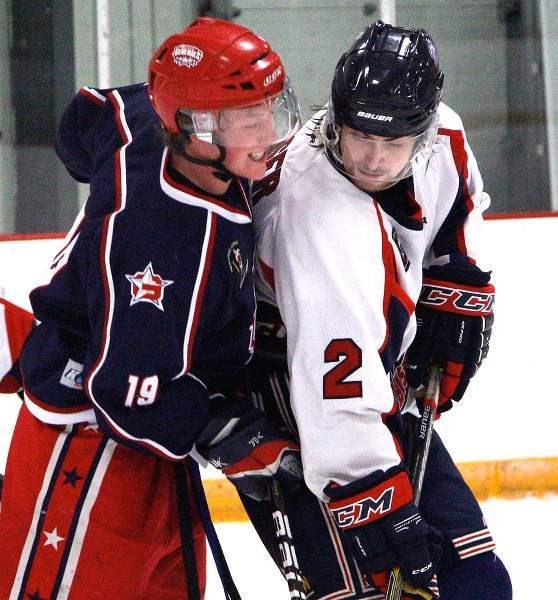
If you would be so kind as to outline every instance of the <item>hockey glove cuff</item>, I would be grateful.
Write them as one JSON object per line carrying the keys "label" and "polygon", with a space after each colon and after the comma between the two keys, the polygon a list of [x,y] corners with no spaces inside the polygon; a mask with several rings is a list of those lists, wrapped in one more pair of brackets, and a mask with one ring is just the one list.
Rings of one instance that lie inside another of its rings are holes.
{"label": "hockey glove cuff", "polygon": [[282,486],[286,493],[292,492],[302,484],[302,469],[299,445],[291,438],[274,427],[259,409],[252,408],[240,416],[223,416],[215,418],[210,422],[196,443],[197,451],[215,467],[221,470],[240,492],[256,500],[263,500],[269,498],[269,484],[272,478],[276,478]]}

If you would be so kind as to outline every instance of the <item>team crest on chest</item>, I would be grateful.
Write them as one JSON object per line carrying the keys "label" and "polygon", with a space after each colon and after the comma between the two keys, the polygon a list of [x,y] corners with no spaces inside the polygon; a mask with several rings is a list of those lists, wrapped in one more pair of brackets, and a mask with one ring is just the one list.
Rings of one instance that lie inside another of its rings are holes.
{"label": "team crest on chest", "polygon": [[240,249],[238,241],[233,241],[228,250],[227,254],[227,258],[230,270],[233,274],[238,276],[239,280],[239,287],[242,288],[248,269],[249,259],[244,258]]}
{"label": "team crest on chest", "polygon": [[130,306],[142,302],[146,302],[152,304],[162,311],[164,311],[163,304],[164,288],[174,283],[172,280],[165,280],[159,275],[155,273],[151,262],[142,271],[138,271],[133,275],[126,274],[126,277],[131,284],[131,297]]}

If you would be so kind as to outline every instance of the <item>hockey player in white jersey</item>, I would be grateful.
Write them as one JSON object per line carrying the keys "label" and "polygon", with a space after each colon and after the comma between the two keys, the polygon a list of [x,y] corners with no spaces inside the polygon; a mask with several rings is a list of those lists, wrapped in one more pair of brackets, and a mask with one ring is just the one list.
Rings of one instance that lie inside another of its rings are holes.
{"label": "hockey player in white jersey", "polygon": [[[255,399],[300,442],[306,487],[286,496],[287,510],[301,570],[312,599],[383,599],[389,570],[399,565],[407,582],[404,598],[441,598],[445,600],[510,600],[512,591],[508,573],[494,551],[494,544],[478,504],[437,435],[433,437],[420,505],[415,506],[406,464],[416,419],[401,414],[417,412],[413,391],[423,385],[431,362],[443,367],[440,412],[461,398],[488,350],[494,293],[489,269],[482,264],[476,234],[489,200],[458,114],[440,102],[443,80],[433,39],[422,29],[402,29],[378,22],[365,29],[336,65],[330,100],[268,164],[268,176],[254,187],[260,295],[256,359],[253,363],[253,387]],[[271,523],[271,505],[242,498],[249,514],[272,556],[281,565]]]}

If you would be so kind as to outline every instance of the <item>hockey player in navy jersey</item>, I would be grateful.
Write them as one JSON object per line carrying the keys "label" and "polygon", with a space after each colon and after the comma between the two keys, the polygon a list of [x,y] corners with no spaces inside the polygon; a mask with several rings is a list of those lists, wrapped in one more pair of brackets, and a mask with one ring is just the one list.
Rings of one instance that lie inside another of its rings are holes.
{"label": "hockey player in navy jersey", "polygon": [[[212,419],[226,401],[227,382],[252,358],[256,304],[253,283],[254,234],[247,180],[263,177],[270,147],[292,135],[299,125],[299,108],[280,59],[266,41],[240,25],[202,17],[164,42],[151,58],[148,83],[112,89],[82,88],[64,113],[56,141],[57,153],[74,179],[90,184],[90,197],[50,266],[47,278],[29,296],[39,324],[28,339],[20,359],[26,397],[12,439],[0,516],[0,598],[139,598],[163,600],[203,598],[205,582],[205,538],[202,528],[206,507],[199,501],[200,478],[188,457],[198,437],[211,446]],[[290,443],[267,431],[276,450]],[[246,443],[245,455],[254,450]]]}
{"label": "hockey player in navy jersey", "polygon": [[[399,565],[406,581],[404,597],[449,600],[510,600],[512,588],[478,504],[435,432],[433,438],[419,507],[414,502],[406,462],[417,421],[416,413],[415,389],[421,389],[432,361],[443,368],[439,409],[442,413],[461,397],[489,349],[494,288],[477,246],[477,230],[489,200],[458,115],[440,101],[443,81],[434,40],[421,29],[402,29],[378,22],[366,28],[336,65],[329,102],[268,164],[268,175],[253,188],[258,245],[259,293],[257,351],[252,365],[254,398],[275,420],[299,438],[307,490],[300,489],[285,498],[296,553],[309,598],[317,599],[383,599],[389,570]],[[283,565],[271,523],[272,505],[243,498],[249,514],[277,565]]]}

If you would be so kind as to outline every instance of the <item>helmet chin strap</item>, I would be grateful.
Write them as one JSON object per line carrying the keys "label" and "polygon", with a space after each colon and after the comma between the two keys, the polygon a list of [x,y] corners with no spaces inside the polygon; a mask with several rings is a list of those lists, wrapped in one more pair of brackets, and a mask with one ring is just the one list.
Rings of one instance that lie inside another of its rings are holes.
{"label": "helmet chin strap", "polygon": [[216,170],[212,172],[213,176],[223,182],[227,183],[232,180],[235,175],[223,164],[226,157],[226,148],[219,144],[215,144],[218,148],[220,153],[218,159],[205,159],[197,158],[188,154],[184,148],[181,149],[180,154],[185,159],[194,164],[204,166],[214,167]]}

